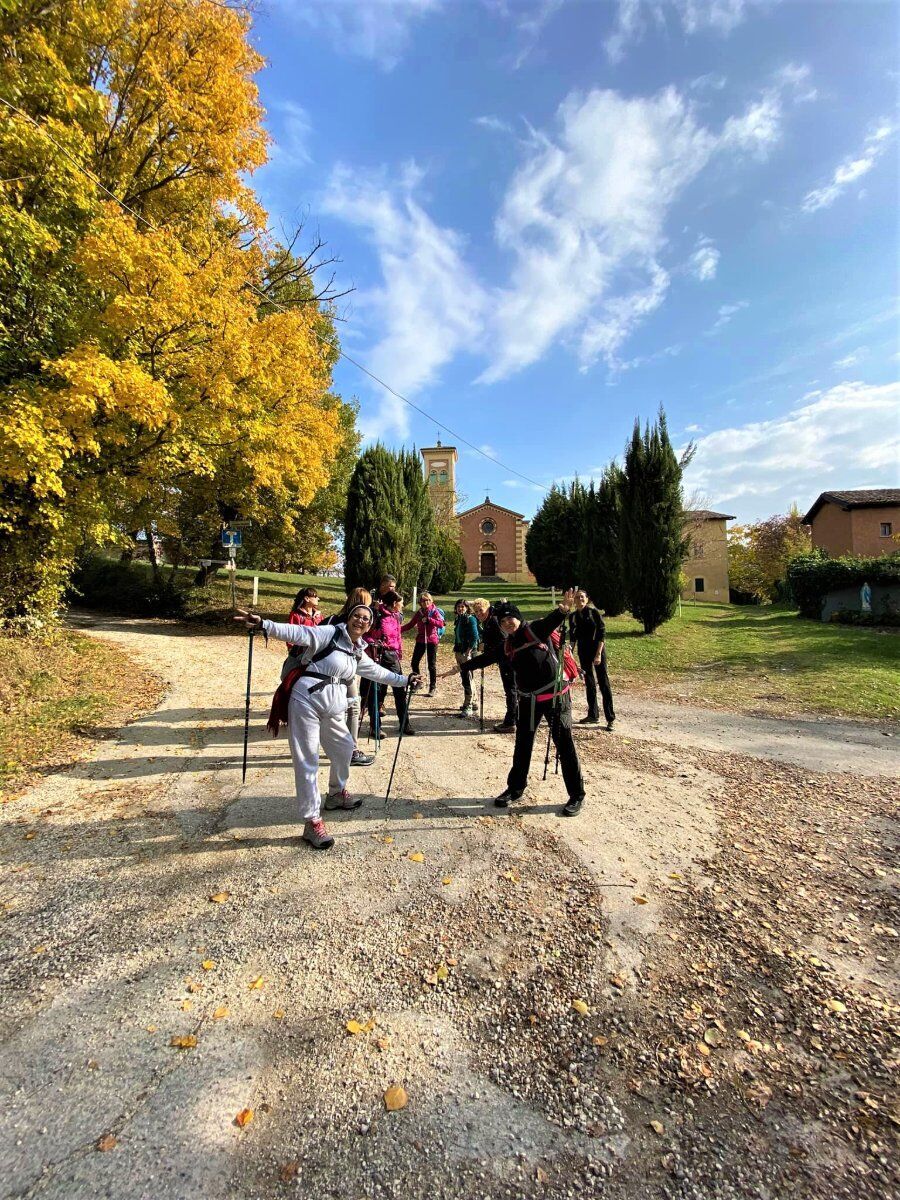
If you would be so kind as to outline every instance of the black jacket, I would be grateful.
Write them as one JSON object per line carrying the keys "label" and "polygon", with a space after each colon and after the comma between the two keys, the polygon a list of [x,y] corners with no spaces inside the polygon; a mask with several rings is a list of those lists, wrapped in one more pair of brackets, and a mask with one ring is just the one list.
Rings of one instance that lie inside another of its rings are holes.
{"label": "black jacket", "polygon": [[602,616],[596,608],[588,606],[580,611],[573,611],[569,617],[569,629],[571,639],[578,649],[580,657],[594,656],[601,643],[605,641],[605,626]]}
{"label": "black jacket", "polygon": [[481,628],[481,639],[485,652],[491,651],[497,647],[502,646],[505,639],[499,626],[498,620],[493,614],[492,608],[484,621]]}
{"label": "black jacket", "polygon": [[[461,672],[470,672],[497,663],[510,662],[514,672],[517,689],[521,692],[532,693],[552,685],[555,681],[556,670],[547,652],[539,643],[549,643],[550,634],[564,622],[566,614],[557,608],[545,617],[530,623],[524,623],[507,639],[502,637],[499,645],[490,646],[486,635],[484,639],[486,648],[484,652],[462,664],[460,668]],[[525,647],[510,657],[506,656],[506,641],[514,650]],[[527,624],[537,642],[531,642],[525,630]],[[489,623],[485,622],[485,632]]]}

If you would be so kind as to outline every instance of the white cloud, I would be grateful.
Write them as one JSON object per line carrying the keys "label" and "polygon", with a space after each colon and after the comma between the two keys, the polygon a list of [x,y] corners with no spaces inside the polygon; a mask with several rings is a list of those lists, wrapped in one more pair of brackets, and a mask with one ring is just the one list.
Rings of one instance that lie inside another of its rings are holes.
{"label": "white cloud", "polygon": [[846,381],[826,391],[814,393],[803,404],[779,418],[716,431],[698,439],[696,455],[686,473],[686,489],[703,492],[714,506],[742,504],[746,513],[755,517],[786,510],[794,500],[802,507],[811,503],[822,490],[898,484],[898,413],[900,409],[900,383],[878,386]]}
{"label": "white cloud", "polygon": [[506,121],[492,115],[484,115],[473,118],[473,124],[490,131],[507,134],[511,134],[513,130],[512,126]]}
{"label": "white cloud", "polygon": [[702,236],[698,239],[697,245],[688,262],[688,269],[698,281],[704,282],[715,278],[720,257],[720,252],[710,238]]}
{"label": "white cloud", "polygon": [[802,211],[810,213],[831,205],[846,188],[869,172],[887,148],[889,140],[896,128],[889,122],[883,121],[866,138],[861,151],[855,156],[849,156],[836,168],[829,183],[807,193],[802,203]]}
{"label": "white cloud", "polygon": [[446,0],[272,0],[275,5],[288,15],[315,30],[325,32],[338,50],[375,61],[383,70],[391,70],[400,60],[407,47],[414,24],[442,8]]}
{"label": "white cloud", "polygon": [[716,320],[712,326],[706,331],[706,336],[711,336],[717,333],[729,323],[737,313],[749,306],[748,301],[739,301],[733,304],[726,304],[719,307]]}
{"label": "white cloud", "polygon": [[278,168],[294,168],[304,166],[310,162],[309,142],[311,137],[312,127],[308,112],[302,107],[291,100],[271,102],[269,112],[276,118],[271,124],[275,126],[273,130],[273,141],[269,150],[269,165]]}
{"label": "white cloud", "polygon": [[726,86],[727,80],[725,76],[714,73],[708,73],[696,77],[689,82],[689,89],[693,91],[703,92],[709,90],[716,91],[720,91]]}
{"label": "white cloud", "polygon": [[[366,362],[372,372],[406,395],[415,394],[437,377],[441,368],[460,351],[476,344],[484,325],[485,293],[464,261],[465,242],[457,232],[434,224],[414,197],[421,175],[410,166],[396,182],[383,175],[368,176],[341,166],[335,169],[322,203],[326,211],[366,231],[378,255],[383,281],[376,293],[361,297],[365,310],[377,314],[375,332],[378,341]],[[408,408],[399,400],[379,390],[380,407],[374,418],[364,412],[361,424],[366,437],[380,436],[392,429],[403,437],[408,429]]]}
{"label": "white cloud", "polygon": [[515,489],[538,492],[542,494],[548,491],[549,487],[544,487],[537,484],[515,479],[502,480],[503,486]]}
{"label": "white cloud", "polygon": [[787,63],[775,73],[776,82],[786,88],[793,89],[795,99],[799,102],[809,102],[815,100],[818,95],[816,88],[810,83],[811,69],[809,64]]}
{"label": "white cloud", "polygon": [[744,20],[748,7],[747,0],[669,0],[665,3],[661,0],[619,0],[614,31],[604,44],[609,60],[616,63],[622,60],[627,45],[641,40],[650,19],[659,27],[665,27],[667,20],[673,16],[679,23],[686,34],[696,34],[707,30],[726,36]]}
{"label": "white cloud", "polygon": [[867,348],[863,347],[835,361],[832,365],[834,369],[846,369],[857,365],[865,355]]}
{"label": "white cloud", "polygon": [[698,433],[702,432],[702,427],[698,424],[691,424],[685,427],[685,432],[690,433]]}

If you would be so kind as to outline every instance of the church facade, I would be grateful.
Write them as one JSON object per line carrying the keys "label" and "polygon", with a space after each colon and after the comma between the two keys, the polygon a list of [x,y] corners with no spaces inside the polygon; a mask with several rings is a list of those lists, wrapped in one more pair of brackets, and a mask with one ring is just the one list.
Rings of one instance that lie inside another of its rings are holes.
{"label": "church facade", "polygon": [[466,580],[495,579],[515,583],[534,583],[534,577],[528,570],[525,558],[525,540],[529,523],[522,514],[493,502],[486,496],[484,502],[456,514],[455,468],[458,457],[455,447],[443,447],[439,440],[436,446],[422,449],[425,475],[436,514],[442,523],[448,518],[454,519],[458,529],[460,546],[466,561]]}

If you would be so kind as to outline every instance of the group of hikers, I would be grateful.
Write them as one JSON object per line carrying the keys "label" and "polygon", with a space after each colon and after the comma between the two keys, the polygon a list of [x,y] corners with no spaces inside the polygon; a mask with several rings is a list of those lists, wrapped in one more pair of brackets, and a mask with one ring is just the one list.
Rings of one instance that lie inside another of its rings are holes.
{"label": "group of hikers", "polygon": [[[497,664],[506,697],[506,713],[493,732],[516,732],[513,759],[505,790],[494,800],[495,807],[506,808],[525,792],[537,728],[545,720],[556,750],[568,796],[562,815],[577,816],[584,802],[584,783],[572,732],[571,683],[580,676],[586,685],[588,712],[580,724],[599,724],[598,688],[608,731],[613,729],[615,714],[607,666],[604,621],[584,589],[568,589],[548,616],[526,622],[515,603],[459,599],[454,605],[453,648],[456,666],[438,674],[437,650],[447,622],[428,590],[421,592],[415,611],[407,621],[395,577],[386,574],[373,592],[360,587],[351,590],[341,610],[328,618],[321,613],[317,588],[305,587],[297,594],[287,623],[277,623],[242,609],[237,617],[249,630],[287,642],[288,650],[267,725],[274,735],[286,724],[304,839],[315,849],[328,849],[335,843],[322,821],[321,810],[356,809],[363,802],[348,791],[350,768],[370,766],[375,759],[359,747],[360,714],[365,709],[378,744],[388,687],[392,691],[401,737],[416,734],[409,720],[409,696],[424,685],[420,668],[425,658],[429,681],[428,698],[435,695],[438,680],[459,675],[464,693],[458,717],[478,716],[472,683],[473,673]],[[410,672],[402,672],[402,633],[416,630]],[[320,744],[330,760],[328,790],[323,800],[318,782]],[[580,670],[565,645],[565,634],[577,651]]]}

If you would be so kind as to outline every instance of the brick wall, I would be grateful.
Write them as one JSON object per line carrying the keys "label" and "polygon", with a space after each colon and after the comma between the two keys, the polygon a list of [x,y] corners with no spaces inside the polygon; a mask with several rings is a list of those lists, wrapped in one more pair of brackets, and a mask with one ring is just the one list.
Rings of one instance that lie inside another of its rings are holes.
{"label": "brick wall", "polygon": [[[460,517],[460,545],[466,561],[467,574],[478,575],[481,569],[480,552],[483,544],[492,543],[496,549],[496,573],[508,579],[517,572],[517,528],[518,520],[516,516],[492,505],[482,505]],[[491,535],[484,535],[478,527],[486,517],[494,521],[496,529]]]}

